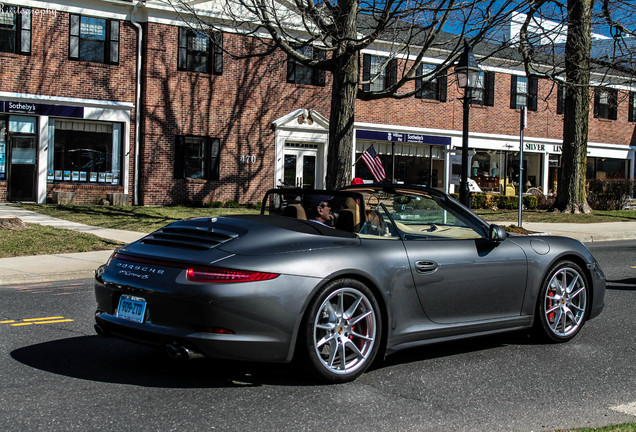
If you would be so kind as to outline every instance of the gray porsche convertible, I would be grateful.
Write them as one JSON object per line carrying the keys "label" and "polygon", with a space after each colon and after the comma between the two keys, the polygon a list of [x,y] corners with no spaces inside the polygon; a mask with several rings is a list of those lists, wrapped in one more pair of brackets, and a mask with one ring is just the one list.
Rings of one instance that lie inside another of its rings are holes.
{"label": "gray porsche convertible", "polygon": [[331,382],[354,381],[375,359],[412,346],[507,331],[527,329],[549,342],[565,342],[576,336],[586,321],[598,315],[604,306],[605,278],[596,260],[581,242],[564,237],[511,235],[498,225],[490,225],[444,193],[424,187],[400,185],[356,185],[334,191],[274,188],[265,195],[261,214],[189,219],[175,222],[115,252],[108,262],[96,271],[96,332],[162,348],[175,358],[196,356],[269,362],[288,362],[297,357],[307,362],[319,377]]}

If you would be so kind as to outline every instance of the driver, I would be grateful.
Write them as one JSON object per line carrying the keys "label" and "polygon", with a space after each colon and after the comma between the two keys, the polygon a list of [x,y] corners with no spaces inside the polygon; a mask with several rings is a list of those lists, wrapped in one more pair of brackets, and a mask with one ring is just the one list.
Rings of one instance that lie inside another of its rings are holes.
{"label": "driver", "polygon": [[307,215],[307,219],[313,222],[330,228],[333,224],[334,218],[329,201],[333,199],[333,196],[321,195],[308,195],[304,197],[306,202],[305,207]]}

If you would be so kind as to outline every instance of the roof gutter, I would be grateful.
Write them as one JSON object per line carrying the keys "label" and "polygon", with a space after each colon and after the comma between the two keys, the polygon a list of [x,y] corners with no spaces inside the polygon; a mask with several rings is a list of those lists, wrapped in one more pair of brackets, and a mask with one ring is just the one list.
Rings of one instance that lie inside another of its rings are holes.
{"label": "roof gutter", "polygon": [[139,205],[139,188],[140,138],[141,101],[141,78],[142,62],[143,58],[142,53],[143,31],[142,27],[135,19],[135,14],[139,5],[145,6],[145,0],[139,0],[135,2],[131,15],[131,24],[136,27],[138,31],[137,62],[137,77],[135,101],[135,118],[134,149],[134,156],[133,201],[133,205]]}

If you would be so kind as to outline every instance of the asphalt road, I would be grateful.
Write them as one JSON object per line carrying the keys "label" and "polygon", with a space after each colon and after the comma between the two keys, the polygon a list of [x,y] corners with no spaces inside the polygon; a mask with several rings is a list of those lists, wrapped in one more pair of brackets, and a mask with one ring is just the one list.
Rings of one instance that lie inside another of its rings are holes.
{"label": "asphalt road", "polygon": [[321,385],[306,378],[303,370],[289,365],[267,365],[205,360],[175,361],[152,349],[113,339],[102,339],[92,332],[94,303],[91,280],[36,285],[0,287],[0,431],[132,430],[316,430],[521,431],[535,431],[597,426],[636,421],[636,241],[590,244],[608,279],[605,312],[585,325],[578,337],[564,345],[539,345],[520,333],[422,347],[395,354],[354,382],[337,386]]}

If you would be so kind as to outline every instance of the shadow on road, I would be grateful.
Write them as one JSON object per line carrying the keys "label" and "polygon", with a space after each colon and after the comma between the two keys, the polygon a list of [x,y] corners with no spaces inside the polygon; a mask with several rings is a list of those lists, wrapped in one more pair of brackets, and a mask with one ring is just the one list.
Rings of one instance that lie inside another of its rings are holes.
{"label": "shadow on road", "polygon": [[105,339],[98,336],[85,336],[57,340],[29,346],[15,350],[11,353],[11,357],[21,363],[34,368],[56,374],[85,380],[163,388],[201,388],[258,386],[265,384],[295,386],[314,385],[318,384],[304,369],[297,365],[256,363],[204,359],[180,360],[172,359],[159,350],[114,339]]}
{"label": "shadow on road", "polygon": [[[113,338],[104,338],[97,336],[82,336],[51,341],[14,350],[10,357],[21,363],[33,368],[60,375],[86,380],[160,388],[199,388],[250,387],[264,385],[295,386],[321,385],[305,367],[295,362],[290,364],[275,364],[218,360],[200,358],[191,360],[174,360],[159,350]],[[438,344],[404,350],[390,356],[384,361],[376,362],[371,369],[380,369],[391,366],[482,350],[494,349],[511,344],[529,344],[533,341],[520,332]]]}

